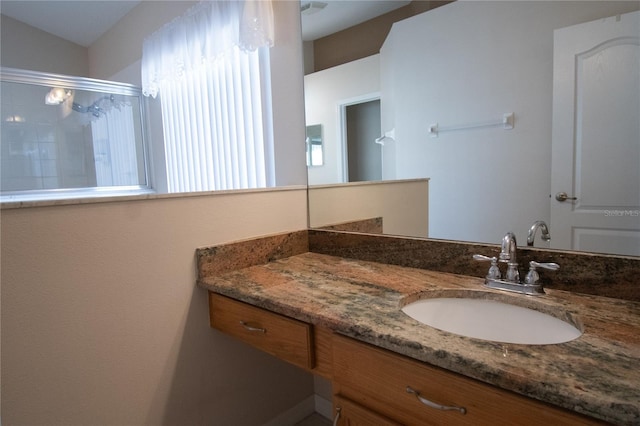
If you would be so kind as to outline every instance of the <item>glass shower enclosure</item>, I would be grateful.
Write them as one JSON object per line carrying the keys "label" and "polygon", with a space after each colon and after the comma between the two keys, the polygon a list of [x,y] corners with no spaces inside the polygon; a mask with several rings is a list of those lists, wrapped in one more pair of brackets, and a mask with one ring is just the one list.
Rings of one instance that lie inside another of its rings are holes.
{"label": "glass shower enclosure", "polygon": [[2,68],[0,72],[1,80],[1,99],[0,180],[2,201],[81,197],[129,192],[144,192],[149,190],[144,125],[143,97],[139,87],[121,83],[7,68]]}

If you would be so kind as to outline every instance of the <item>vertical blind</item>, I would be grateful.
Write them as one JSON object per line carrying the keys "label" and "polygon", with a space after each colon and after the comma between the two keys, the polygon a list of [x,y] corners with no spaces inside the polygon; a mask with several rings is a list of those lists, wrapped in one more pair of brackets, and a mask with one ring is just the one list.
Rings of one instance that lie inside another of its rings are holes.
{"label": "vertical blind", "polygon": [[160,94],[164,136],[168,187],[169,192],[184,192],[265,187],[275,185],[269,73],[269,48],[273,43],[273,18],[270,0],[227,1],[201,2],[144,41],[142,74],[143,94],[154,97]]}

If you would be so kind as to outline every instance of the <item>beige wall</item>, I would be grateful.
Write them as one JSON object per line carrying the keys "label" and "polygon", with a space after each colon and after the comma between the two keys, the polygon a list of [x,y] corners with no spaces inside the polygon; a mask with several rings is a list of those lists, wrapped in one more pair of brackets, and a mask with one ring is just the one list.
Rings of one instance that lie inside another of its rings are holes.
{"label": "beige wall", "polygon": [[[114,26],[89,47],[88,59],[91,77],[101,79],[109,79],[114,75],[131,64],[141,59],[144,38],[161,28],[164,24],[181,15],[190,7],[198,2],[192,1],[143,1],[126,15]],[[140,85],[139,81],[130,83]]]}
{"label": "beige wall", "polygon": [[168,424],[195,425],[259,425],[314,393],[311,376],[209,329],[206,292],[196,287],[195,248],[265,234],[306,229],[306,190],[302,189],[168,198],[151,200],[2,210],[1,224],[2,342],[2,422],[7,425],[151,425]]}
{"label": "beige wall", "polygon": [[30,26],[4,15],[0,15],[0,64],[5,67],[24,69],[53,73],[81,76],[85,77],[89,76],[88,52],[86,48]]}
{"label": "beige wall", "polygon": [[384,234],[424,237],[428,236],[429,179],[419,179],[419,180],[364,182],[319,186],[310,186],[309,191],[309,202],[310,226],[314,228],[346,222],[379,217],[383,217],[383,230]]}

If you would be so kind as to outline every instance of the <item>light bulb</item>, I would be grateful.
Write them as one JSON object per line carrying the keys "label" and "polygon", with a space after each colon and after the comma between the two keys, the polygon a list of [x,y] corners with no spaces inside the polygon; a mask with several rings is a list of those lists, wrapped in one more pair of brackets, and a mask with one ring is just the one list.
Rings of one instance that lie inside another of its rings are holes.
{"label": "light bulb", "polygon": [[67,89],[57,87],[53,87],[47,94],[45,98],[45,103],[48,105],[58,105],[60,104],[71,95],[71,91]]}

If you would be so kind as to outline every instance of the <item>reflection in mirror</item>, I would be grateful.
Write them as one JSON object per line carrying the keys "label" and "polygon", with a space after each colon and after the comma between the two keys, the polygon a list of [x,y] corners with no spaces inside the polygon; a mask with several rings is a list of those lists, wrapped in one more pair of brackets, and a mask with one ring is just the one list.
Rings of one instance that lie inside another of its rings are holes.
{"label": "reflection in mirror", "polygon": [[33,199],[46,197],[52,193],[59,194],[63,191],[81,193],[86,196],[93,190],[141,190],[147,187],[147,180],[143,134],[141,92],[133,86],[117,83],[13,69],[2,69],[1,77],[2,105],[0,110],[2,139],[2,199],[6,201],[26,197]]}
{"label": "reflection in mirror", "polygon": [[382,176],[381,145],[376,143],[379,137],[380,119],[380,99],[375,99],[351,104],[344,107],[345,138],[347,174],[349,182],[366,181],[379,181]]}
{"label": "reflection in mirror", "polygon": [[310,125],[306,126],[306,150],[307,166],[322,166],[324,162],[323,160],[322,127],[321,123],[316,125]]}
{"label": "reflection in mirror", "polygon": [[[0,60],[2,66],[7,67],[125,82],[141,86],[141,57],[144,40],[168,23],[183,15],[199,2],[178,0],[156,1],[121,1],[99,0],[57,1],[3,1],[0,17],[2,30]],[[262,108],[265,116],[270,115],[274,118],[272,127],[256,121],[256,127],[262,127],[273,141],[273,149],[267,149],[269,161],[273,164],[269,187],[297,186],[306,185],[306,168],[304,162],[303,108],[300,106],[302,87],[299,83],[300,50],[298,45],[292,45],[299,33],[299,27],[290,21],[300,18],[296,14],[300,7],[293,2],[276,1],[273,8],[276,36],[271,52],[270,71],[260,74],[265,78],[270,75],[270,93],[274,96],[270,108]],[[145,124],[149,145],[150,180],[154,191],[161,194],[170,190],[167,168],[169,154],[164,145],[165,140],[160,99],[146,99],[145,104]],[[209,108],[185,108],[181,111],[204,112]],[[81,21],[87,24],[82,26],[70,24]],[[78,103],[84,108],[92,103]]]}
{"label": "reflection in mirror", "polygon": [[[394,136],[382,145],[382,181],[428,179],[428,237],[497,244],[506,231],[513,231],[522,245],[532,224],[542,219],[549,227],[551,240],[535,240],[536,247],[640,256],[640,136],[636,118],[640,115],[639,61],[640,41],[637,2],[587,1],[583,2],[495,1],[471,2],[457,1],[394,23],[378,53],[305,76],[307,120],[324,123],[325,170],[343,170],[344,157],[340,137],[343,131],[334,105],[378,92],[381,100],[381,126],[375,130],[379,136],[392,131]],[[314,186],[349,185],[345,178],[333,173],[329,180],[322,180],[316,170],[309,169],[310,224],[324,226],[313,206]],[[483,123],[494,123],[513,111],[513,126],[477,126]],[[415,208],[410,200],[395,209],[398,215]],[[577,199],[560,201],[554,195],[561,191]],[[435,126],[456,131],[441,132],[436,136],[428,131]],[[317,118],[319,113],[333,116],[333,122]],[[352,193],[351,204],[358,204],[358,198]],[[325,94],[323,98],[311,97],[315,92]],[[575,45],[567,46],[564,40],[575,40]],[[394,213],[385,213],[383,223]]]}

